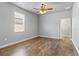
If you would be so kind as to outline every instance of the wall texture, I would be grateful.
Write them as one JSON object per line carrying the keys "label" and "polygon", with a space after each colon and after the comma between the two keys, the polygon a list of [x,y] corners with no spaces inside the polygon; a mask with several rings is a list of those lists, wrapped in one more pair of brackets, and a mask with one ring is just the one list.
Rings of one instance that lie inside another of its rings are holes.
{"label": "wall texture", "polygon": [[73,7],[72,18],[72,39],[76,48],[77,48],[78,54],[79,52],[79,3],[74,3]]}
{"label": "wall texture", "polygon": [[39,35],[41,36],[55,38],[53,37],[58,38],[60,37],[60,20],[64,18],[71,18],[72,14],[71,16],[72,13],[71,10],[69,11],[65,11],[52,13],[50,14],[40,15],[39,18]]}
{"label": "wall texture", "polygon": [[[37,22],[38,24],[38,16],[35,14],[25,11],[24,10],[17,7],[9,4],[7,3],[0,3],[0,46],[2,46],[10,43],[19,41],[26,38],[26,39],[29,38],[34,37],[38,35],[38,27],[37,29],[38,25]],[[25,32],[16,32],[18,33],[14,32],[14,14],[15,10],[17,12],[19,12],[25,15]]]}

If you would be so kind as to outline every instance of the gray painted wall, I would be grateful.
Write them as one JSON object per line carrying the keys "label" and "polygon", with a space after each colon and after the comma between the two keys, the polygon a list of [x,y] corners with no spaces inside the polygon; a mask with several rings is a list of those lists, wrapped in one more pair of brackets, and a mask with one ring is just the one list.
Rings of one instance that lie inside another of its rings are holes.
{"label": "gray painted wall", "polygon": [[72,39],[79,53],[79,3],[74,3],[73,7],[72,18]]}
{"label": "gray painted wall", "polygon": [[41,36],[50,37],[53,38],[51,37],[55,38],[53,37],[58,38],[60,37],[60,20],[64,18],[71,18],[72,14],[71,16],[72,13],[71,10],[69,11],[65,11],[52,13],[50,14],[40,15],[39,18],[39,23],[40,21],[39,26],[39,35]]}
{"label": "gray painted wall", "polygon": [[[0,3],[0,46],[8,44],[14,42],[19,41],[26,38],[26,39],[32,37],[39,35],[38,34],[38,27],[37,29],[38,25],[37,22],[38,24],[38,16],[37,15],[23,10],[15,6],[11,5],[7,3]],[[14,30],[14,14],[15,10],[17,12],[19,12],[25,15],[25,32],[21,32],[15,33]],[[8,40],[5,40],[6,39]]]}

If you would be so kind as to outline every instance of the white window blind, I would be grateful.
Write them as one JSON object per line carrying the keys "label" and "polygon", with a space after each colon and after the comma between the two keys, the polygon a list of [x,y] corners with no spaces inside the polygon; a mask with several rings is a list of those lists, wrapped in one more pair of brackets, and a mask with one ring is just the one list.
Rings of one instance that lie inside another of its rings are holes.
{"label": "white window blind", "polygon": [[24,32],[25,30],[25,15],[17,12],[15,12],[14,15],[15,15],[14,28],[14,32]]}

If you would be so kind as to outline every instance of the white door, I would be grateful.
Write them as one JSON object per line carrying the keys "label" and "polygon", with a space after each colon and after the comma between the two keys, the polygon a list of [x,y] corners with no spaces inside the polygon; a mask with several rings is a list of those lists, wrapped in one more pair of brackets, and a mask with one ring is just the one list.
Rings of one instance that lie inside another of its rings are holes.
{"label": "white door", "polygon": [[65,19],[61,19],[60,22],[60,38],[67,37],[71,38],[71,31],[72,33],[71,27],[72,29],[71,24],[71,19],[69,18],[63,18]]}

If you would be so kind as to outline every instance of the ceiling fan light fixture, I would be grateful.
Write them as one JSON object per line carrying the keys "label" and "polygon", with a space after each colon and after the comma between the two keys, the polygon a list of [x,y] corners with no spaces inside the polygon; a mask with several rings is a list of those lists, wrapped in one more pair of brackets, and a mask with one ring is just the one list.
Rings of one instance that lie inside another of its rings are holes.
{"label": "ceiling fan light fixture", "polygon": [[44,11],[45,14],[47,11]]}
{"label": "ceiling fan light fixture", "polygon": [[47,4],[41,4],[40,13],[43,14],[47,12]]}
{"label": "ceiling fan light fixture", "polygon": [[40,9],[40,14],[45,14],[41,11]]}
{"label": "ceiling fan light fixture", "polygon": [[[44,14],[47,13],[48,10],[52,10],[54,8],[48,8],[47,4],[42,3],[39,9],[38,9],[40,14]],[[35,9],[36,9],[36,8],[35,7]]]}
{"label": "ceiling fan light fixture", "polygon": [[44,14],[48,11],[44,10],[45,11],[40,10],[40,14]]}

